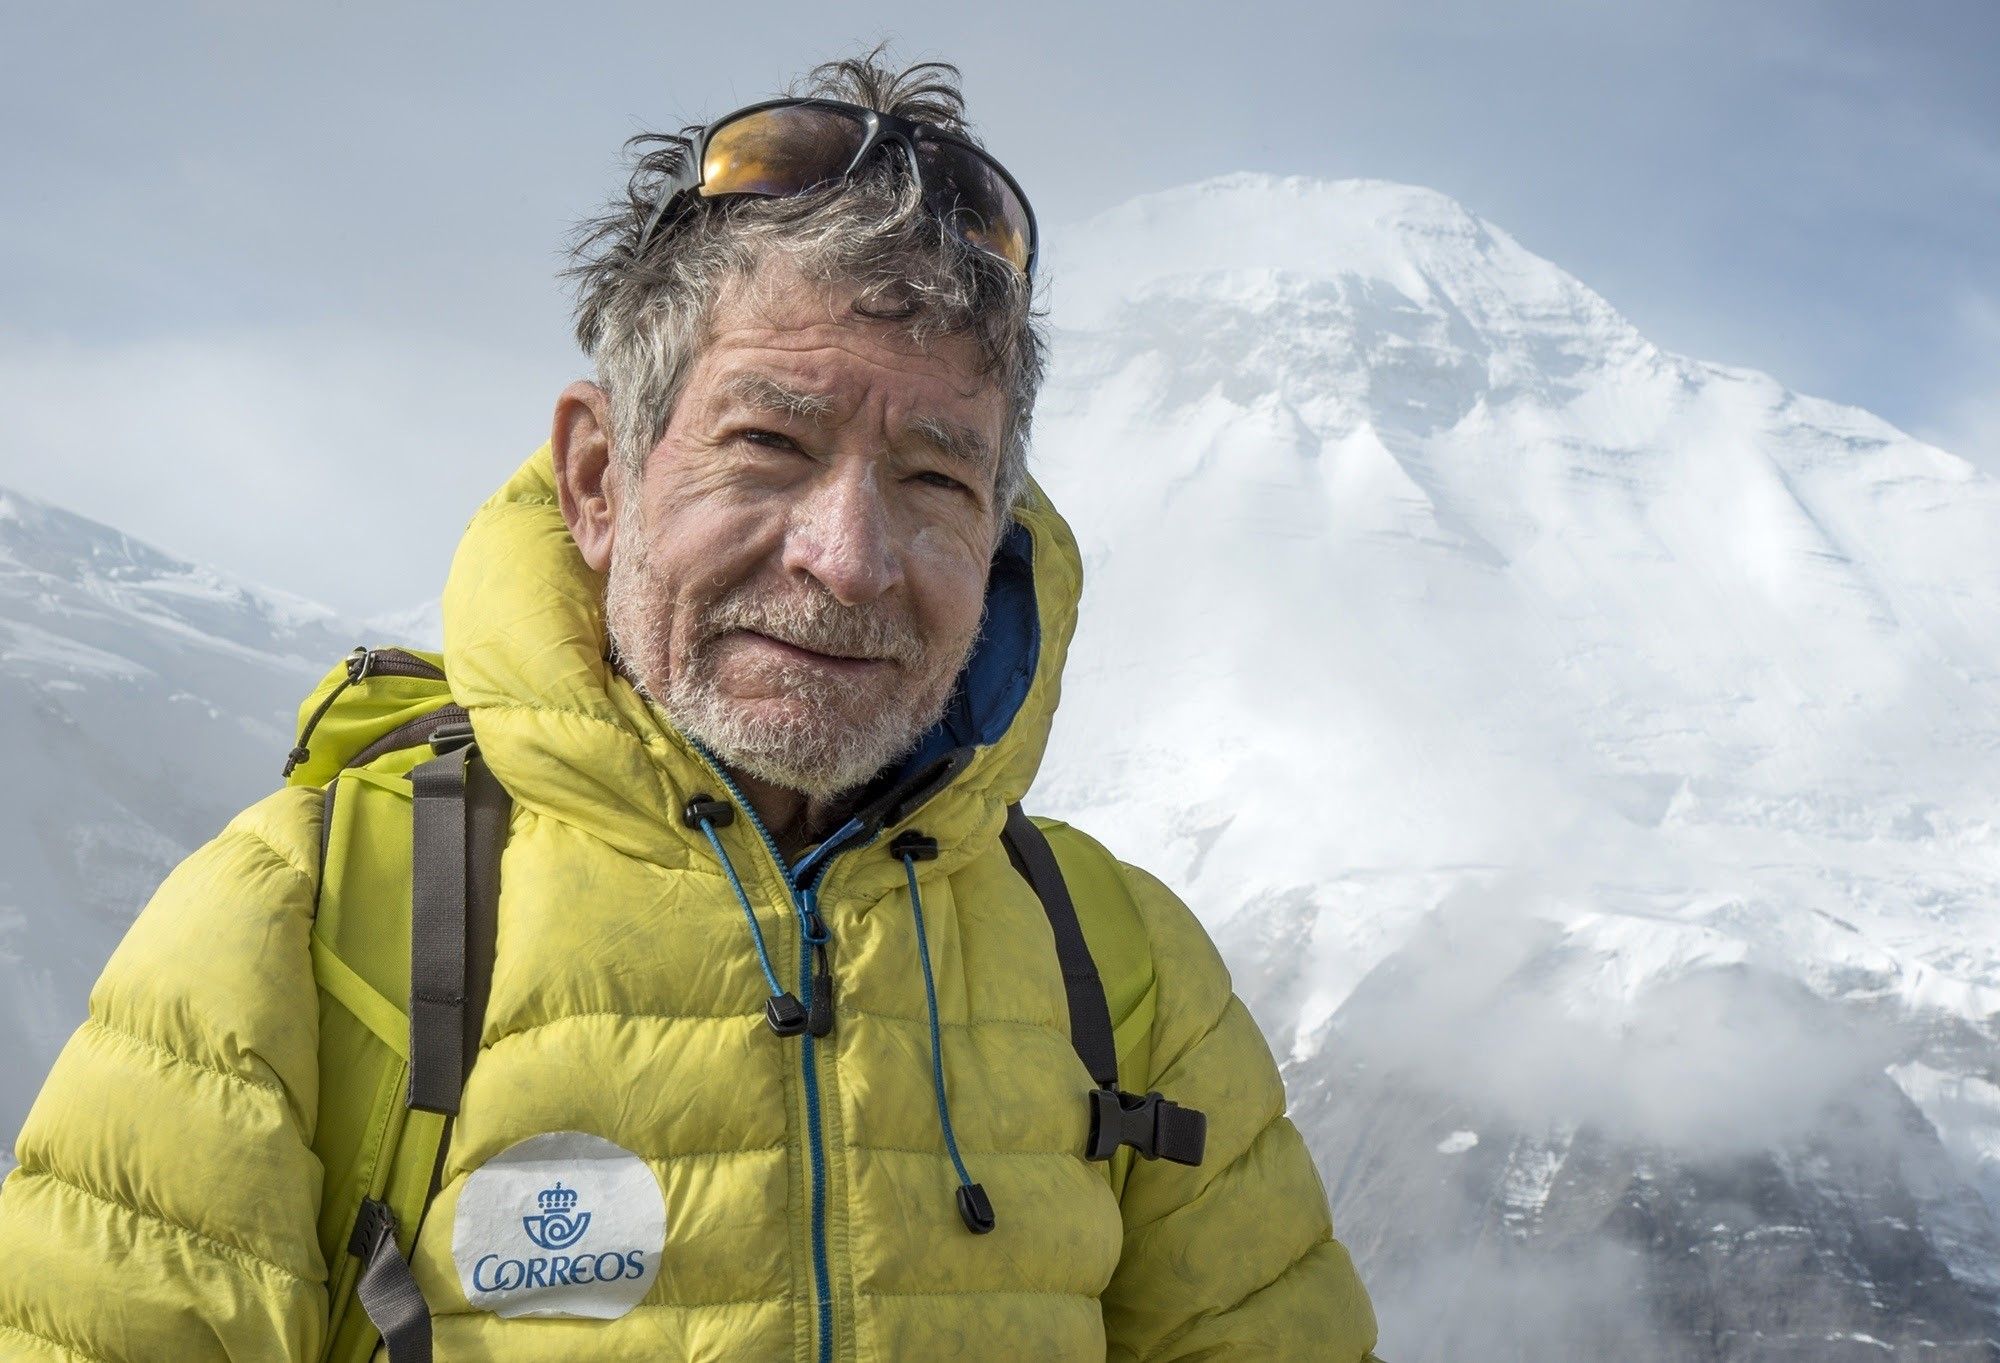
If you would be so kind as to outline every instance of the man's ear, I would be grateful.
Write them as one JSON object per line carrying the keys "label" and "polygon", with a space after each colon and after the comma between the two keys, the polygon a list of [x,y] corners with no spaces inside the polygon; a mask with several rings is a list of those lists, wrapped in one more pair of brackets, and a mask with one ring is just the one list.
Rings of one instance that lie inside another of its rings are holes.
{"label": "man's ear", "polygon": [[571,383],[557,398],[551,434],[553,465],[560,506],[572,537],[588,566],[601,573],[609,570],[615,533],[616,511],[608,396],[596,383],[581,380]]}

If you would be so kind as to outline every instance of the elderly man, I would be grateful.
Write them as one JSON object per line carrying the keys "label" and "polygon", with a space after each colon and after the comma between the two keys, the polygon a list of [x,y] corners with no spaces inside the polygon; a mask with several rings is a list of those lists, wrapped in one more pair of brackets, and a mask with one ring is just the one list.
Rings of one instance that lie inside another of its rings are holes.
{"label": "elderly man", "polygon": [[[1044,347],[1031,306],[1035,224],[1017,184],[970,139],[949,66],[890,71],[874,56],[816,70],[804,98],[750,107],[642,153],[629,192],[578,244],[579,335],[598,372],[558,398],[551,439],[472,519],[445,590],[443,663],[362,661],[314,703],[287,785],[175,870],[120,947],[18,1141],[21,1165],[0,1192],[0,1353],[46,1361],[348,1358],[418,1359],[1362,1360],[1375,1329],[1265,1044],[1196,918],[1157,880],[1059,825],[1030,825],[1016,809],[1041,760],[1081,586],[1076,545],[1023,462]],[[370,844],[367,809],[431,807],[439,763],[463,775],[474,753],[505,797],[488,961],[439,994],[425,984],[438,947],[423,813],[401,844]],[[355,1049],[372,1045],[391,1079],[357,1087]]]}

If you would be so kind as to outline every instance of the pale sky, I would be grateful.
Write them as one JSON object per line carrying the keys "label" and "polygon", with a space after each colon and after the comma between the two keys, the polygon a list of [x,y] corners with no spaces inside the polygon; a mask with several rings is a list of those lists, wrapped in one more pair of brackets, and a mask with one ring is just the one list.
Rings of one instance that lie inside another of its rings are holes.
{"label": "pale sky", "polygon": [[891,36],[904,58],[941,56],[962,66],[972,118],[1026,187],[1057,250],[1064,225],[1137,194],[1237,169],[1398,180],[1447,192],[1587,282],[1666,348],[1765,370],[1795,389],[1856,404],[2000,471],[2000,7],[1986,0],[1611,3],[1207,4],[1018,0],[1002,5],[305,4],[301,2],[10,5],[0,62],[0,391],[12,418],[0,448],[0,481],[260,583],[361,614],[434,598],[464,516],[545,435],[553,394],[582,369],[555,274],[566,228],[622,183],[619,143],[632,132],[702,119],[775,92],[812,62]]}

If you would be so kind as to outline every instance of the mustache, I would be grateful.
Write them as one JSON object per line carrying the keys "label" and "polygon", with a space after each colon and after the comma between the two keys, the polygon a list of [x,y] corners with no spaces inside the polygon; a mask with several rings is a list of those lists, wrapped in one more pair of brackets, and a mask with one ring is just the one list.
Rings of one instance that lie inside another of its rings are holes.
{"label": "mustache", "polygon": [[705,613],[699,634],[701,647],[722,634],[739,629],[750,630],[812,651],[839,657],[885,659],[911,668],[921,663],[927,652],[924,641],[910,620],[867,607],[847,607],[827,593],[774,596],[739,591],[713,604]]}

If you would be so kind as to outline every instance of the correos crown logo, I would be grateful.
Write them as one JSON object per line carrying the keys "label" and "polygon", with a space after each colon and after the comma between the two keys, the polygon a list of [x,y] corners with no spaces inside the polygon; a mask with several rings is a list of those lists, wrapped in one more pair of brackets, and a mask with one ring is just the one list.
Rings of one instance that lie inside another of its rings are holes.
{"label": "correos crown logo", "polygon": [[555,1251],[566,1249],[577,1243],[585,1234],[591,1219],[590,1212],[573,1213],[579,1197],[574,1190],[565,1189],[559,1180],[553,1187],[541,1191],[538,1196],[540,1214],[522,1217],[522,1222],[528,1236],[537,1245],[546,1250]]}
{"label": "correos crown logo", "polygon": [[468,1304],[501,1316],[558,1316],[611,1319],[624,1315],[641,1301],[658,1277],[664,1252],[666,1213],[661,1187],[647,1162],[603,1137],[579,1131],[558,1131],[531,1136],[490,1158],[469,1175],[453,1209],[452,1253]]}

